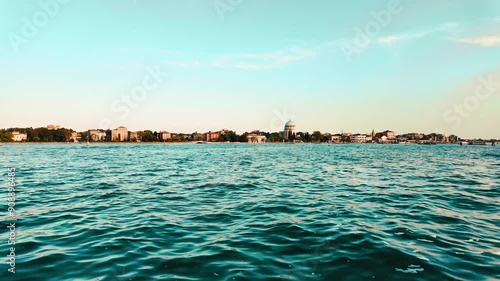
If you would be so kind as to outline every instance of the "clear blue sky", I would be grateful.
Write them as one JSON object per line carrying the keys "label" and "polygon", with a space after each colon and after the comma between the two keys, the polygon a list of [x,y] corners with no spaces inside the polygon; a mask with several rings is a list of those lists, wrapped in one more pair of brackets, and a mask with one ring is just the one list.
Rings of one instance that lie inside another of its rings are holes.
{"label": "clear blue sky", "polygon": [[[145,0],[46,0],[36,1],[0,0],[0,127],[61,125],[79,130],[124,125],[132,130],[147,129],[186,132],[215,130],[227,128],[240,132],[256,129],[277,131],[291,117],[300,131],[351,132],[392,129],[399,133],[416,131],[425,132],[437,131],[467,137],[500,137],[500,1],[422,0],[378,1],[210,0],[177,0],[167,1]],[[168,73],[139,99],[130,100],[133,91],[148,79],[152,70]],[[355,39],[362,32],[369,44],[357,44]],[[483,86],[480,79],[494,81]]]}

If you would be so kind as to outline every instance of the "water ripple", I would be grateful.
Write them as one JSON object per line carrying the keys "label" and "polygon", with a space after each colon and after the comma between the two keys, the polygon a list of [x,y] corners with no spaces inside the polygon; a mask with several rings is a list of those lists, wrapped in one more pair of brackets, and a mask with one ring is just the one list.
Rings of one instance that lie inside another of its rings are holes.
{"label": "water ripple", "polygon": [[[16,196],[19,214],[16,250],[16,280],[329,280],[500,280],[499,258],[500,254],[499,228],[500,182],[500,149],[496,147],[356,145],[261,145],[225,144],[219,145],[7,145],[0,147],[1,167],[16,166],[18,189]],[[6,226],[8,218],[2,213],[0,220]],[[8,275],[5,269],[0,275],[1,280]]]}

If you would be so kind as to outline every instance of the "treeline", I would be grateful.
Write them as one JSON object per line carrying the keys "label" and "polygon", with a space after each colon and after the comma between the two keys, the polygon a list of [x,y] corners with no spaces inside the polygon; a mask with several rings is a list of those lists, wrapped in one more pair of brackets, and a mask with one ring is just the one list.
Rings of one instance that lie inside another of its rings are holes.
{"label": "treeline", "polygon": [[[51,129],[42,127],[38,128],[16,128],[0,129],[0,142],[13,142],[13,133],[16,132],[26,134],[27,138],[22,142],[73,142],[75,133],[79,134],[77,139],[84,142],[88,141],[93,142],[97,141],[92,138],[89,131],[77,132],[74,130],[65,128]],[[204,141],[204,134],[195,132],[190,134],[182,133],[172,133],[170,139],[162,141],[160,132],[149,130],[137,132],[136,138],[127,138],[127,141],[156,142],[177,142],[200,141]],[[267,132],[257,131],[247,132],[240,134],[232,130],[228,130],[221,133],[219,138],[214,141],[220,142],[248,142],[247,136],[250,134],[256,134],[265,136],[268,142],[283,142],[285,139],[277,132]],[[324,135],[320,131],[316,131],[311,134],[307,132],[299,132],[290,136],[289,141],[300,140],[304,142],[324,142],[329,140],[329,137]],[[107,135],[99,142],[110,142],[112,132],[109,130],[100,130]]]}
{"label": "treeline", "polygon": [[12,142],[13,132],[17,132],[26,134],[27,136],[26,142],[66,142],[71,137],[71,133],[75,131],[73,130],[64,128],[60,128],[55,130],[51,130],[41,127],[43,128],[18,128],[0,129],[0,142]]}
{"label": "treeline", "polygon": [[[326,142],[330,140],[330,135],[323,134],[319,131],[315,131],[311,134],[308,132],[298,132],[291,135],[290,136],[287,141],[292,141],[315,142]],[[240,137],[242,143],[247,141],[247,135],[256,133],[257,134],[264,135],[268,141],[273,142],[281,142],[285,141],[284,137],[279,134],[281,133],[275,132],[268,132],[254,131],[249,133],[247,132],[243,133]]]}
{"label": "treeline", "polygon": [[[41,127],[39,128],[18,128],[0,129],[0,142],[13,142],[14,132],[26,134],[26,139],[22,142],[70,142],[79,141],[84,142],[88,141],[93,142],[112,142],[112,130],[98,130],[106,134],[105,136],[98,140],[93,139],[89,131],[77,132],[74,130],[65,128],[51,129]],[[245,132],[241,134],[231,130],[225,130],[218,132],[221,135],[216,139],[210,141],[223,142],[248,142],[248,136],[253,134],[265,136],[268,142],[281,142],[285,141],[290,142],[298,141],[299,142],[312,143],[331,142],[333,136],[337,136],[337,140],[343,143],[347,143],[351,142],[350,135],[322,133],[319,130],[312,133],[306,132],[298,132],[291,135],[286,138],[278,132],[265,132],[256,130],[251,132]],[[130,132],[125,142],[178,142],[205,141],[205,134],[196,132],[192,133],[172,133],[169,139],[163,140],[161,132],[149,130],[135,132]],[[410,140],[425,140],[434,141],[439,143],[444,142],[456,143],[463,140],[457,136],[453,135],[447,137],[441,134],[431,133],[433,134],[422,134],[416,139],[413,134],[405,134],[397,136]],[[369,142],[374,141],[380,138],[382,133],[377,133]]]}

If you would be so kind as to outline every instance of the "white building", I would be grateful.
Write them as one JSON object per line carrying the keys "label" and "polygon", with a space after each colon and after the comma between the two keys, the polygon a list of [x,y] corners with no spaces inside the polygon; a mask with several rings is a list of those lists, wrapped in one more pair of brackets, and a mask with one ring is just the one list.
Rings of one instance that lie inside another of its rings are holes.
{"label": "white building", "polygon": [[332,143],[340,143],[342,139],[342,136],[339,134],[334,134],[336,135],[331,135],[330,139]]}
{"label": "white building", "polygon": [[15,132],[12,132],[12,140],[16,142],[20,142],[26,140],[27,138],[27,134],[18,132],[17,131],[13,131]]}
{"label": "white building", "polygon": [[290,140],[292,137],[296,132],[296,126],[294,122],[290,120],[285,124],[283,135],[283,138],[286,140]]}
{"label": "white building", "polygon": [[248,134],[246,138],[247,138],[248,143],[265,143],[267,139],[265,136],[259,134],[251,133],[253,134]]}
{"label": "white building", "polygon": [[350,138],[351,143],[366,143],[367,139],[366,135],[362,134],[354,134],[356,135],[351,135]]}
{"label": "white building", "polygon": [[81,134],[77,132],[72,132],[70,137],[70,141],[71,140],[76,143],[80,141],[81,139]]}
{"label": "white building", "polygon": [[89,132],[90,136],[93,141],[104,141],[106,137],[106,133],[100,130],[90,130]]}

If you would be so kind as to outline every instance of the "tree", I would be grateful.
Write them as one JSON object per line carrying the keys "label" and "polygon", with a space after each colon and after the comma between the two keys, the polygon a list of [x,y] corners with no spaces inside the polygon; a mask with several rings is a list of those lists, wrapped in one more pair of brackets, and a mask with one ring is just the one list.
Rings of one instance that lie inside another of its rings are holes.
{"label": "tree", "polygon": [[106,134],[105,141],[109,142],[112,141],[112,131],[109,129],[108,128],[105,132]]}
{"label": "tree", "polygon": [[274,132],[270,134],[269,140],[272,142],[282,142],[283,140],[283,139],[280,135],[279,133],[275,132]]}
{"label": "tree", "polygon": [[311,137],[309,133],[310,132],[306,132],[304,135],[304,141],[306,142],[310,142],[311,141]]}
{"label": "tree", "polygon": [[448,137],[450,142],[453,143],[454,143],[458,142],[458,138],[459,140],[458,136],[454,135],[451,135]]}
{"label": "tree", "polygon": [[13,137],[12,132],[11,132],[4,130],[0,130],[0,142],[11,142],[13,141],[12,138]]}
{"label": "tree", "polygon": [[151,130],[145,130],[141,139],[144,142],[153,142],[158,141],[158,139]]}
{"label": "tree", "polygon": [[88,131],[82,131],[84,132],[80,132],[80,139],[82,142],[91,141],[90,132]]}
{"label": "tree", "polygon": [[314,131],[311,138],[312,140],[312,141],[316,142],[320,142],[322,139],[322,135],[320,131]]}
{"label": "tree", "polygon": [[223,131],[217,141],[224,142],[237,142],[239,138],[239,137],[235,131],[227,130],[229,131]]}
{"label": "tree", "polygon": [[238,141],[241,142],[247,142],[247,138],[246,138],[248,134],[248,132],[247,132],[243,133],[243,134],[239,136]]}

